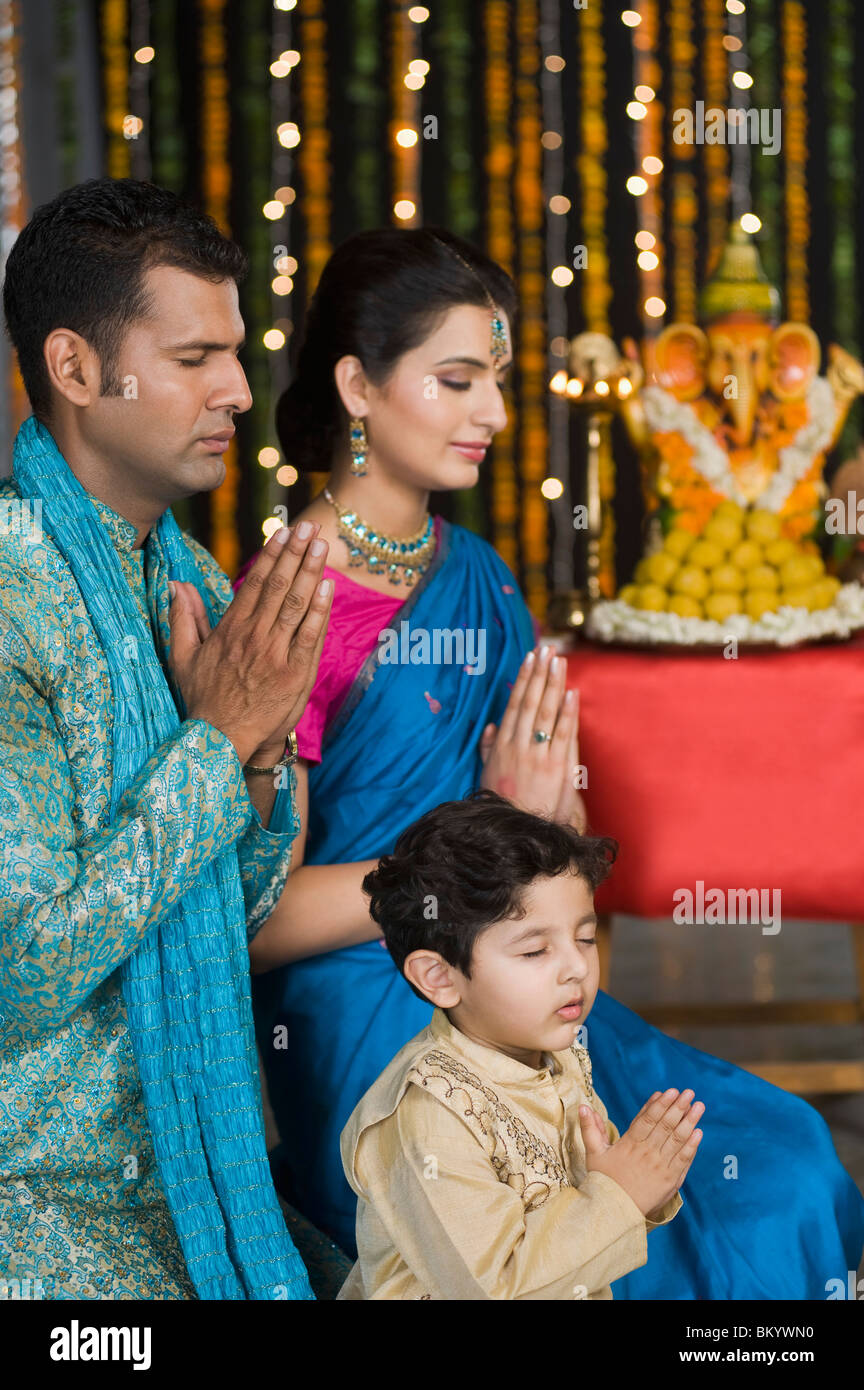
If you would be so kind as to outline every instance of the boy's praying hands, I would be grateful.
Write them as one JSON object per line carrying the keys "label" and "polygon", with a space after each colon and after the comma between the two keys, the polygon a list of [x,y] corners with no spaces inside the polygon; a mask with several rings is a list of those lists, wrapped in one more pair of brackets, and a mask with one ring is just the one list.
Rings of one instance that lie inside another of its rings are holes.
{"label": "boy's praying hands", "polygon": [[693,1091],[669,1089],[664,1093],[655,1092],[643,1106],[624,1133],[610,1144],[600,1114],[586,1105],[580,1106],[579,1119],[585,1150],[586,1170],[603,1172],[621,1186],[649,1220],[671,1199],[682,1185],[702,1138],[702,1131],[695,1127],[705,1108],[701,1102],[695,1102]]}

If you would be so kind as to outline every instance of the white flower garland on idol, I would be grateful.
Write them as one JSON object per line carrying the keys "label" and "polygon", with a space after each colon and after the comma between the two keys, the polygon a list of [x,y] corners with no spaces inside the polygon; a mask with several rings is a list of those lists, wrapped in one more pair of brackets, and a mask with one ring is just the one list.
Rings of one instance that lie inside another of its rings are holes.
{"label": "white flower garland on idol", "polygon": [[[725,451],[687,403],[678,401],[672,394],[657,386],[646,386],[640,396],[647,423],[653,432],[678,432],[694,451],[689,463],[717,492],[747,508],[749,502],[739,488]],[[809,418],[789,445],[780,450],[778,470],[765,492],[758,498],[758,506],[774,512],[780,511],[794,488],[809,472],[818,454],[830,443],[836,416],[836,407],[831,387],[826,379],[817,377],[812,382],[807,395]]]}
{"label": "white flower garland on idol", "polygon": [[775,613],[765,613],[758,621],[741,614],[734,614],[722,622],[678,615],[671,612],[638,610],[620,599],[601,602],[594,607],[588,619],[588,635],[599,641],[650,645],[723,646],[732,638],[745,643],[770,644],[785,647],[826,637],[846,638],[864,626],[864,587],[857,583],[846,583],[837,592],[830,608],[815,611],[784,605]]}
{"label": "white flower garland on idol", "polygon": [[646,386],[640,396],[647,423],[653,432],[678,432],[692,448],[693,455],[689,462],[690,466],[711,484],[714,490],[746,507],[748,501],[741,492],[729,465],[728,455],[717,442],[709,429],[698,418],[688,404],[677,400],[672,394],[657,386]]}

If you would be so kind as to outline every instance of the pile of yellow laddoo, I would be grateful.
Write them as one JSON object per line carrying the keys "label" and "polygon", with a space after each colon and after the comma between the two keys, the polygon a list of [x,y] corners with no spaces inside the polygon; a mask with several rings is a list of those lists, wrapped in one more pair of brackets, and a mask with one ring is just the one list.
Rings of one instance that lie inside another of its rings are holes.
{"label": "pile of yellow laddoo", "polygon": [[745,614],[755,621],[785,605],[813,610],[830,608],[841,582],[826,574],[821,556],[782,536],[779,516],[764,509],[744,509],[730,499],[720,503],[699,537],[684,528],[674,527],[665,536],[662,549],[639,560],[632,583],[623,587],[616,596],[636,609],[723,621],[735,614]]}

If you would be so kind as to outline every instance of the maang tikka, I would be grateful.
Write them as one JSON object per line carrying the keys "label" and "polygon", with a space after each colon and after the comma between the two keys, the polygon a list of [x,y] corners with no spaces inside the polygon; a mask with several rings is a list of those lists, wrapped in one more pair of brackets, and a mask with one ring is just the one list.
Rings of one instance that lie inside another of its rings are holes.
{"label": "maang tikka", "polygon": [[491,312],[491,339],[490,352],[496,368],[508,350],[508,344],[506,326],[503,314],[495,304],[488,289],[477,272],[455,248],[444,242],[434,233],[430,233],[436,241],[461,262],[471,273],[480,284]]}

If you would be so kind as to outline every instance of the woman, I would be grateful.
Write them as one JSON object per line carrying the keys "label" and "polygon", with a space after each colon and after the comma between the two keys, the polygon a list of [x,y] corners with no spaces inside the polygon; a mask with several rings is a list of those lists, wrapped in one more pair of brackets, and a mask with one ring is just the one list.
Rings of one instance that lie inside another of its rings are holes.
{"label": "woman", "polygon": [[[310,307],[295,380],[280,402],[277,423],[286,458],[299,468],[330,470],[329,486],[298,516],[328,542],[335,598],[315,689],[297,728],[299,829],[293,872],[270,919],[251,945],[256,1023],[271,1099],[283,1142],[277,1179],[291,1201],[353,1254],[354,1200],[342,1173],[338,1137],[355,1103],[400,1047],[428,1022],[431,1008],[412,993],[381,946],[361,888],[363,877],[409,822],[440,801],[459,798],[480,782],[539,813],[582,822],[570,772],[577,760],[574,699],[564,695],[564,662],[552,670],[549,653],[529,659],[535,630],[510,572],[485,541],[426,512],[430,491],[477,485],[484,447],[507,422],[500,391],[512,358],[509,333],[516,306],[514,287],[502,269],[444,228],[361,232],[338,247],[325,268]],[[622,1131],[653,1089],[692,1087],[706,1105],[705,1135],[678,1220],[652,1234],[649,1263],[614,1285],[615,1298],[825,1298],[827,1281],[855,1268],[864,1242],[864,1201],[836,1157],[826,1124],[808,1104],[719,1059],[668,1038],[600,991],[591,1017],[589,1049],[611,1117]],[[288,795],[278,794],[272,827],[292,813]]]}

